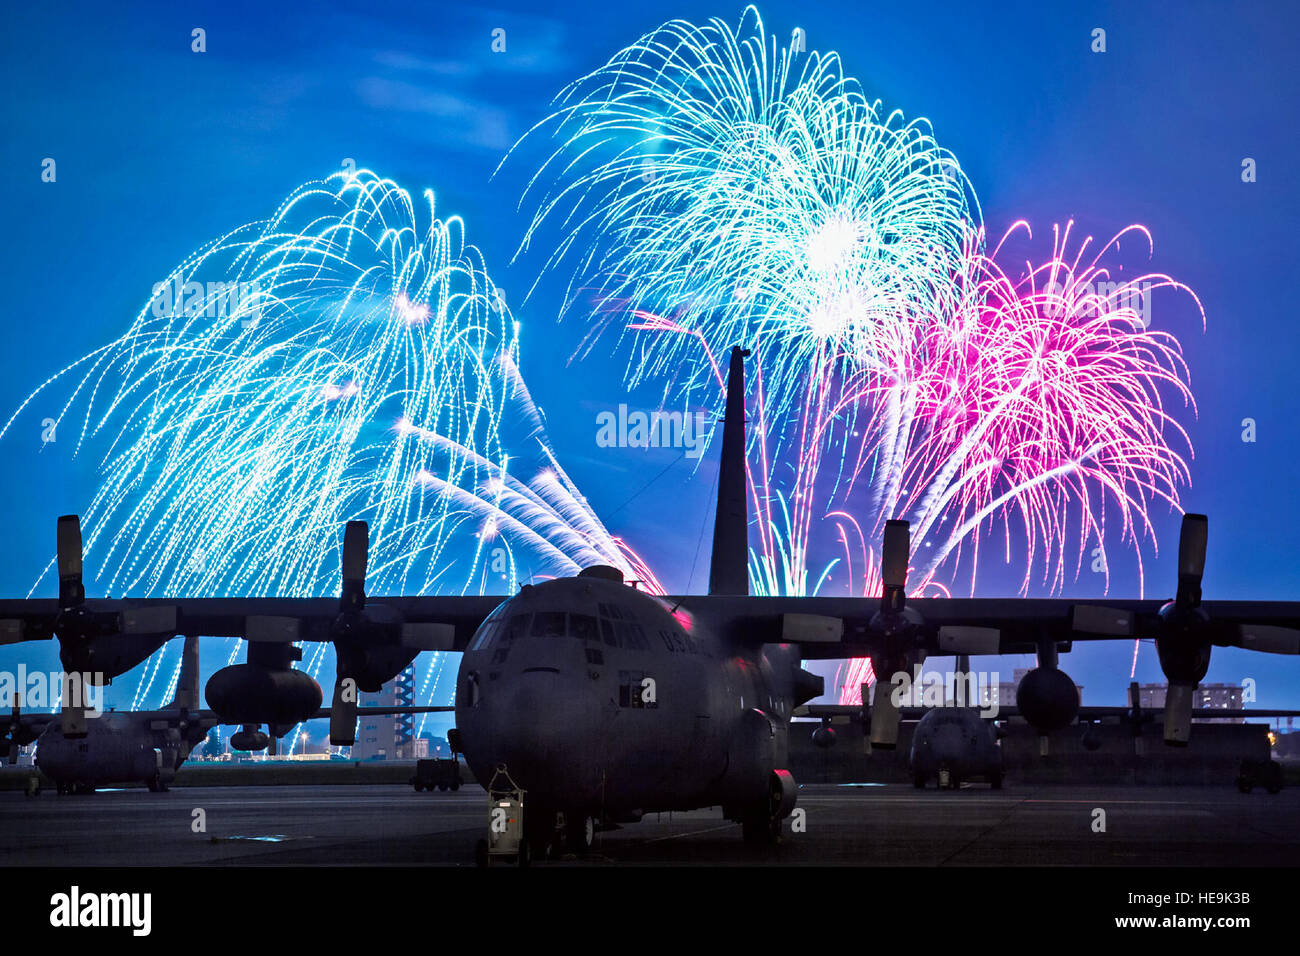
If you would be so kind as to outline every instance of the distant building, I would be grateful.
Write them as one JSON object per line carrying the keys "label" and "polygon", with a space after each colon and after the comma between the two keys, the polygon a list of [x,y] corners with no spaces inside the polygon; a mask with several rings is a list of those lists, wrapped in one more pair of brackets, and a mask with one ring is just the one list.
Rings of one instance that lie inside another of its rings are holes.
{"label": "distant building", "polygon": [[[1193,705],[1196,709],[1209,710],[1228,710],[1241,709],[1243,705],[1243,688],[1238,685],[1222,683],[1200,684],[1193,698]],[[1144,684],[1139,687],[1139,699],[1144,710],[1164,710],[1167,694],[1167,683],[1158,684]],[[1195,718],[1198,722],[1237,723],[1245,723],[1245,717],[1234,717],[1212,718],[1201,717]]]}
{"label": "distant building", "polygon": [[[365,716],[360,719],[357,740],[351,751],[354,760],[414,759],[427,753],[427,741],[422,744],[414,738],[412,715],[394,715],[390,716]],[[384,707],[411,706],[414,689],[414,668],[408,666],[375,694],[361,694],[359,706]]]}

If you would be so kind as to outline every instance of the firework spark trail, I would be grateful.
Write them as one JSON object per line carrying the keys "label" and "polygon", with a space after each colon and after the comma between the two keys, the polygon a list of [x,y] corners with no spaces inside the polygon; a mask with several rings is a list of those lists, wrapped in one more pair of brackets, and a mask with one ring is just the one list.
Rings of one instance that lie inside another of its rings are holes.
{"label": "firework spark trail", "polygon": [[[548,222],[558,223],[561,238],[542,270],[555,269],[567,255],[576,260],[567,306],[592,282],[604,328],[624,313],[623,334],[637,335],[626,375],[630,387],[658,375],[672,401],[716,403],[722,389],[716,354],[741,341],[766,358],[757,365],[761,488],[750,478],[764,548],[755,568],[759,593],[805,593],[810,529],[818,506],[815,490],[833,427],[851,428],[859,407],[842,393],[852,371],[879,365],[878,342],[906,335],[890,326],[917,323],[916,304],[937,297],[955,274],[977,212],[959,163],[936,143],[925,120],[904,122],[901,112],[885,114],[842,71],[835,54],[798,57],[768,38],[756,9],[749,7],[736,30],[716,19],[702,26],[675,20],[648,34],[560,93],[555,112],[528,134],[547,133],[560,141],[532,178],[522,201],[536,206],[521,252]],[[794,487],[776,506],[768,470],[786,452],[798,460]],[[700,348],[708,362],[692,361]]]}
{"label": "firework spark trail", "polygon": [[[55,374],[36,394],[77,376],[56,422],[81,415],[76,449],[93,440],[106,442],[101,484],[84,517],[100,589],[117,595],[312,595],[338,593],[341,528],[351,519],[368,520],[371,534],[370,593],[449,593],[517,586],[518,557],[527,557],[531,574],[563,573],[596,559],[651,581],[639,559],[605,530],[554,459],[518,369],[518,329],[457,217],[438,219],[431,191],[419,205],[398,185],[365,170],[301,186],[269,220],[248,224],[205,246],[172,272],[122,337]],[[508,575],[488,574],[488,538],[508,551]]]}
{"label": "firework spark trail", "polygon": [[[1174,445],[1191,444],[1165,406],[1168,396],[1194,407],[1177,339],[1146,328],[1138,313],[1157,287],[1191,291],[1162,273],[1114,283],[1104,259],[1128,231],[1151,236],[1135,225],[1090,256],[1091,237],[1070,250],[1070,226],[1055,231],[1051,257],[1020,272],[1002,266],[1014,225],[990,255],[973,188],[922,120],[907,124],[864,96],[833,53],[799,56],[779,47],[751,6],[735,31],[722,21],[666,23],[560,93],[555,112],[520,141],[547,134],[554,143],[520,200],[533,209],[521,254],[548,229],[560,237],[540,272],[571,266],[568,307],[589,295],[598,313],[583,350],[612,328],[630,349],[627,384],[661,380],[666,401],[716,405],[724,392],[716,357],[737,342],[752,348],[750,486],[760,545],[750,558],[757,593],[817,593],[836,561],[810,572],[813,526],[827,520],[836,528],[850,594],[879,594],[879,563],[873,547],[885,519],[904,516],[913,522],[912,593],[948,593],[948,580],[968,567],[972,593],[983,540],[1000,530],[1005,558],[1024,557],[1023,594],[1041,569],[1041,585],[1056,591],[1092,543],[1106,544],[1107,507],[1121,542],[1136,551],[1141,591],[1141,543],[1151,532],[1150,507],[1163,502],[1176,509],[1189,469]],[[855,662],[845,696],[856,696],[855,676],[870,676],[869,663]]]}
{"label": "firework spark trail", "polygon": [[[576,260],[567,305],[594,294],[608,324],[639,311],[670,320],[721,355],[734,343],[780,342],[766,369],[768,421],[797,421],[809,367],[826,367],[832,383],[839,368],[873,362],[878,325],[894,323],[953,275],[973,212],[957,160],[938,146],[924,119],[907,123],[898,112],[886,115],[844,76],[835,54],[798,56],[776,46],[751,6],[736,31],[717,19],[702,27],[676,20],[652,32],[561,93],[555,112],[524,139],[547,133],[561,141],[535,174],[521,202],[536,206],[520,251],[550,222],[562,233],[542,271],[555,269],[566,256]],[[683,374],[674,392],[684,401],[700,393],[711,397],[709,370],[682,359],[693,344],[686,338],[641,335],[627,373],[629,384]]]}
{"label": "firework spark trail", "polygon": [[[1204,322],[1204,311],[1193,291],[1165,274],[1152,273],[1114,282],[1104,259],[1130,231],[1151,239],[1142,227],[1129,227],[1087,259],[1091,237],[1069,250],[1072,223],[1054,230],[1052,256],[1037,267],[1026,262],[1021,279],[1012,281],[994,258],[977,251],[981,242],[969,241],[965,285],[975,290],[943,322],[924,325],[921,341],[902,351],[896,372],[861,382],[863,397],[882,425],[867,444],[907,448],[895,481],[887,476],[886,510],[876,512],[878,521],[896,514],[912,520],[915,589],[930,587],[945,563],[954,574],[966,548],[969,552],[970,591],[974,592],[981,540],[1000,526],[1005,560],[1020,554],[1026,563],[1020,591],[1027,594],[1036,568],[1042,568],[1041,586],[1058,591],[1071,570],[1078,577],[1087,548],[1107,544],[1107,507],[1118,514],[1118,540],[1135,554],[1139,596],[1145,588],[1141,542],[1154,536],[1148,511],[1158,501],[1180,511],[1179,488],[1191,480],[1186,460],[1173,446],[1191,447],[1187,433],[1165,409],[1169,395],[1196,410],[1179,344],[1172,334],[1147,328],[1143,315],[1156,288],[1186,293]],[[888,411],[905,394],[912,397],[916,415],[904,426]],[[863,662],[854,662],[847,685],[854,687]],[[1001,250],[1011,234],[1028,226],[1017,222],[998,245]],[[1110,588],[1109,564],[1103,561],[1105,588]]]}

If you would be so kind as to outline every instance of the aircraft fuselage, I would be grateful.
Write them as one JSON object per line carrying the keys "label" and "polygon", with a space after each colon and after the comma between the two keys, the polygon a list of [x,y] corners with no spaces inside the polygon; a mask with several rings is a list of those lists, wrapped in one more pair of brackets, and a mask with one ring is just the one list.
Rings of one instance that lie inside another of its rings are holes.
{"label": "aircraft fuselage", "polygon": [[735,646],[717,637],[692,618],[688,604],[675,606],[613,579],[585,574],[526,587],[503,603],[479,629],[463,657],[457,683],[456,718],[466,759],[477,779],[486,786],[501,763],[534,804],[616,820],[636,819],[642,813],[713,806],[740,807],[765,799],[773,771],[786,767],[788,722],[794,705],[798,652],[785,645]]}
{"label": "aircraft fuselage", "polygon": [[38,740],[35,765],[59,786],[90,788],[127,783],[169,784],[195,744],[174,726],[176,715],[163,712],[111,712],[86,720],[87,735],[80,738],[64,737],[61,719],[51,723]]}

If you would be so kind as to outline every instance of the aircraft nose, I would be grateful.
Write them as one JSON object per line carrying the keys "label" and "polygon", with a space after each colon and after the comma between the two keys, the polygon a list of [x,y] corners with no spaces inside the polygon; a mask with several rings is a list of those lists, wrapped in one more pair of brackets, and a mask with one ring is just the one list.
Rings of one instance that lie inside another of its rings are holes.
{"label": "aircraft nose", "polygon": [[514,779],[536,799],[545,799],[549,793],[568,793],[593,787],[598,765],[596,740],[599,729],[599,701],[585,674],[563,673],[555,667],[523,668],[498,697],[492,716],[498,743],[498,762],[504,762]]}

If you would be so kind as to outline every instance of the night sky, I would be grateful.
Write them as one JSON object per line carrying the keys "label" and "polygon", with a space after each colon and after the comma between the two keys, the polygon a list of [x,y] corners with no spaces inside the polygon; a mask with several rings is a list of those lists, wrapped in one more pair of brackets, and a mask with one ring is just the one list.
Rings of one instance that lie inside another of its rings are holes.
{"label": "night sky", "polygon": [[[348,157],[413,191],[435,190],[440,215],[459,214],[522,325],[521,371],[545,417],[559,459],[611,530],[629,539],[672,592],[701,592],[708,577],[699,531],[710,518],[714,463],[680,460],[640,494],[636,491],[678,456],[675,451],[597,447],[595,413],[625,403],[653,406],[654,388],[630,395],[621,383],[625,359],[605,348],[570,363],[587,327],[577,311],[557,322],[564,286],[549,277],[524,301],[542,263],[533,255],[510,264],[527,221],[516,205],[531,168],[525,156],[493,175],[506,150],[546,113],[555,92],[655,26],[674,17],[739,21],[742,3],[388,3],[244,4],[14,4],[3,32],[3,205],[10,224],[0,237],[7,293],[0,333],[0,406],[5,418],[48,376],[124,331],[157,281],[206,240],[271,213],[295,185],[333,173]],[[1288,3],[1023,3],[831,4],[801,0],[760,5],[768,30],[784,40],[800,26],[810,49],[836,49],[872,99],[932,121],[936,136],[964,164],[993,237],[1023,217],[1045,243],[1057,221],[1104,240],[1132,222],[1152,230],[1156,255],[1129,257],[1135,268],[1168,273],[1196,290],[1207,320],[1173,293],[1154,302],[1153,326],[1176,334],[1185,351],[1198,413],[1174,408],[1196,450],[1183,507],[1211,517],[1205,597],[1300,600],[1300,502],[1293,475],[1300,435],[1295,319],[1288,301],[1295,243],[1285,237],[1300,217],[1297,74],[1293,62],[1300,8]],[[94,443],[74,458],[75,428],[43,444],[40,420],[57,412],[57,388],[22,414],[1,442],[0,505],[6,530],[0,594],[23,597],[52,556],[55,516],[84,510],[96,488]],[[1217,649],[1207,681],[1256,679],[1260,706],[1300,705],[1300,666],[1294,661]],[[1085,689],[1084,704],[1120,703],[1128,681],[1132,646],[1119,643],[1080,649],[1061,663]],[[1171,594],[1179,514],[1159,507],[1151,514],[1162,548],[1144,547],[1148,598]],[[0,668],[58,666],[52,644],[0,650]],[[982,570],[981,597],[1014,593],[1022,568]],[[1112,595],[1137,596],[1132,561],[1112,554]],[[1100,597],[1100,583],[1086,567],[1063,593]],[[1153,646],[1142,648],[1137,679],[1162,681]],[[1007,674],[1030,658],[975,663]],[[190,52],[194,27],[206,29],[207,53]],[[1092,30],[1107,30],[1107,52],[1092,53]],[[40,181],[45,157],[57,161],[57,182]],[[506,30],[506,53],[490,50],[495,28]],[[1256,161],[1257,182],[1242,182],[1242,161]],[[1246,418],[1256,421],[1257,441],[1241,440]]]}

